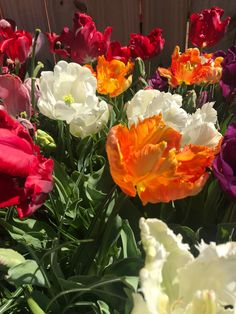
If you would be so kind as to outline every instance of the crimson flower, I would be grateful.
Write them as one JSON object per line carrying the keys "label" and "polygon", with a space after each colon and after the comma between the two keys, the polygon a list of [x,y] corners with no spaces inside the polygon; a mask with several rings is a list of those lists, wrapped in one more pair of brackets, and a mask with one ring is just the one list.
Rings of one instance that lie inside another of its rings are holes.
{"label": "crimson flower", "polygon": [[64,28],[60,35],[56,35],[55,33],[46,33],[47,37],[50,43],[50,48],[51,52],[59,54],[62,58],[66,58],[70,57],[72,61],[82,64],[90,63],[96,60],[99,55],[105,55],[108,49],[110,42],[110,38],[112,30],[112,27],[107,27],[103,33],[97,31],[95,24],[90,16],[85,14],[76,12],[74,16],[73,23],[73,27],[71,31],[68,27]]}
{"label": "crimson flower", "polygon": [[122,61],[123,63],[127,63],[131,56],[131,52],[129,47],[127,46],[121,46],[120,42],[116,41],[112,42],[111,42],[108,49],[106,57],[106,60],[111,61],[112,59],[116,59]]}
{"label": "crimson flower", "polygon": [[36,211],[44,202],[48,194],[53,188],[52,176],[53,166],[53,160],[43,157],[40,153],[39,147],[34,144],[27,130],[18,121],[11,118],[5,110],[0,110],[0,148],[1,152],[0,157],[0,207],[3,207],[17,205],[17,209],[19,217],[22,218],[30,215]]}
{"label": "crimson flower", "polygon": [[131,50],[131,56],[134,58],[139,57],[143,59],[143,60],[151,58],[159,54],[162,50],[164,46],[165,41],[163,37],[162,36],[162,30],[159,28],[155,28],[146,36],[139,34],[131,33],[130,38],[129,46]]}
{"label": "crimson flower", "polygon": [[15,30],[13,25],[6,20],[2,19],[1,21],[0,19],[0,53],[6,54],[8,58],[12,59],[13,61],[17,60],[21,63],[25,62],[29,55],[32,43],[32,37],[30,33],[24,30]]}
{"label": "crimson flower", "polygon": [[229,17],[225,18],[225,20],[221,21],[221,18],[224,12],[224,10],[218,7],[212,7],[214,8],[204,10],[199,13],[193,13],[190,17],[190,29],[189,38],[193,45],[201,48],[213,46],[214,45],[221,40],[225,33],[231,18]]}

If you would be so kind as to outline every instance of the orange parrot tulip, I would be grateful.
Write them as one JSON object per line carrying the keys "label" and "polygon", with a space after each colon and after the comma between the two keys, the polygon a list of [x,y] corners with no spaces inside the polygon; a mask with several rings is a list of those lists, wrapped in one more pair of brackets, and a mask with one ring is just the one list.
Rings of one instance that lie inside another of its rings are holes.
{"label": "orange parrot tulip", "polygon": [[211,166],[214,158],[214,150],[204,146],[188,145],[182,149],[180,148],[181,134],[177,131],[165,124],[160,114],[139,122],[137,125],[132,125],[130,129],[123,125],[116,125],[109,132],[106,145],[106,149],[110,166],[111,175],[116,183],[121,188],[124,193],[134,197],[137,192],[144,205],[148,203],[169,202],[169,201],[179,199],[199,193],[207,180],[209,175],[206,169]]}
{"label": "orange parrot tulip", "polygon": [[119,60],[113,59],[111,61],[107,61],[104,56],[100,56],[102,57],[98,57],[98,62],[96,70],[96,75],[98,84],[97,87],[97,91],[101,94],[105,94],[111,96],[109,97],[114,97],[119,95],[129,88],[132,82],[132,76],[131,74],[133,70],[134,66],[133,62],[129,61],[125,65],[125,63]]}
{"label": "orange parrot tulip", "polygon": [[159,67],[158,70],[161,76],[166,77],[169,83],[173,88],[183,83],[188,85],[205,83],[209,83],[211,84],[219,82],[222,72],[221,61],[222,63],[223,57],[218,57],[212,60],[213,54],[205,54],[201,55],[198,48],[189,48],[185,52],[181,54],[179,46],[176,46],[172,55],[172,60],[171,67],[167,69]]}

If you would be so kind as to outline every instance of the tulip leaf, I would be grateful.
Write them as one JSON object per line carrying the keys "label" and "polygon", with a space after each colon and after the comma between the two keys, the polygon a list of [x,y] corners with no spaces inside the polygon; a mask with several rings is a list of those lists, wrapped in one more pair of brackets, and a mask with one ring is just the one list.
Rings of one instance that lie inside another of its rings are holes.
{"label": "tulip leaf", "polygon": [[122,224],[121,237],[123,248],[123,254],[124,258],[130,257],[134,257],[141,256],[140,250],[138,249],[134,235],[134,234],[128,222],[128,220],[123,220]]}
{"label": "tulip leaf", "polygon": [[10,268],[6,277],[7,280],[12,283],[16,285],[30,284],[40,286],[45,286],[45,279],[36,261],[32,260],[26,260],[26,261]]}
{"label": "tulip leaf", "polygon": [[100,313],[103,314],[110,314],[109,306],[104,302],[100,300],[98,300],[97,303],[99,307]]}
{"label": "tulip leaf", "polygon": [[15,251],[11,249],[0,248],[0,266],[3,266],[9,268],[16,266],[16,265],[20,264],[25,261],[25,259],[22,255]]}

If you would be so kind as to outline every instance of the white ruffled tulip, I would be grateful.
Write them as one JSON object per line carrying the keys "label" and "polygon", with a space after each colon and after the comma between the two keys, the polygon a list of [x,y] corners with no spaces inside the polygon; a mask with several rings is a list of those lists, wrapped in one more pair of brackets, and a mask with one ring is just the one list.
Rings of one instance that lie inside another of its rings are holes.
{"label": "white ruffled tulip", "polygon": [[202,145],[212,148],[216,147],[222,135],[217,130],[215,126],[217,122],[217,112],[213,107],[214,103],[205,103],[202,108],[197,110],[194,114],[188,114],[185,110],[181,108],[182,104],[182,96],[175,94],[167,93],[156,90],[139,90],[127,105],[127,114],[129,126],[139,121],[157,114],[161,113],[166,124],[180,132],[182,135],[181,147],[189,144]]}
{"label": "white ruffled tulip", "polygon": [[76,63],[68,63],[65,61],[59,61],[55,66],[53,71],[48,71],[42,72],[40,79],[40,89],[41,95],[38,101],[38,107],[41,113],[52,119],[59,120],[65,120],[70,126],[71,133],[76,136],[83,137],[93,134],[99,131],[105,123],[107,123],[109,116],[109,111],[107,103],[104,101],[100,101],[96,95],[97,81],[89,69]]}
{"label": "white ruffled tulip", "polygon": [[182,243],[182,237],[173,233],[164,222],[156,219],[147,219],[141,218],[140,223],[142,243],[146,254],[145,266],[140,272],[140,279],[142,295],[137,293],[133,295],[134,306],[131,314],[223,314],[236,313],[236,309],[233,309],[236,299],[236,242],[230,242],[226,244],[216,245],[214,242],[208,245],[203,242],[198,248],[200,253],[196,258],[190,253],[188,245]]}
{"label": "white ruffled tulip", "polygon": [[131,125],[139,121],[157,114],[161,113],[165,122],[172,127],[178,130],[180,130],[186,125],[187,115],[186,111],[181,108],[182,104],[182,96],[175,94],[173,95],[170,93],[161,92],[157,90],[153,90],[141,90],[137,92],[127,106],[127,114],[129,125]]}
{"label": "white ruffled tulip", "polygon": [[185,127],[182,132],[183,133],[182,142],[183,145],[192,143],[198,145],[203,145],[212,148],[216,147],[220,140],[222,136],[215,127],[215,125],[217,122],[217,111],[213,108],[214,102],[210,102],[203,105],[201,109],[197,109],[196,112],[191,115],[188,115],[188,119]]}

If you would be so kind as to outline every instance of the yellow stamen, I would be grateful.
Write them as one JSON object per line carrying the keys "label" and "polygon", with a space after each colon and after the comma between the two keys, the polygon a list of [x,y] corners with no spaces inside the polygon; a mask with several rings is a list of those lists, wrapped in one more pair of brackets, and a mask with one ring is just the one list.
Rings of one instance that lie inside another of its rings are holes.
{"label": "yellow stamen", "polygon": [[70,94],[68,94],[64,96],[63,99],[66,104],[69,105],[73,103],[75,101],[72,95]]}

